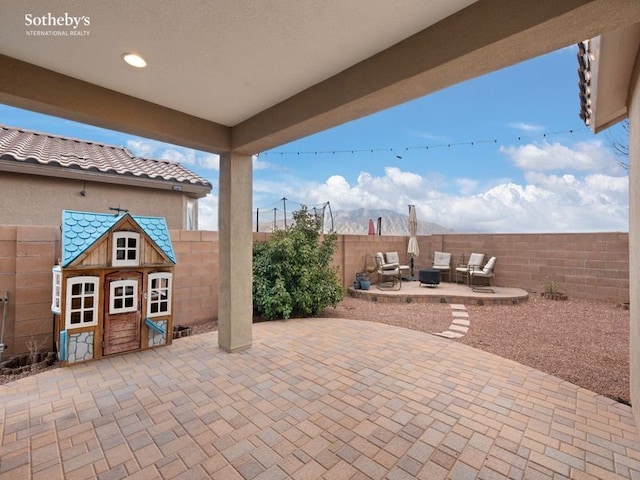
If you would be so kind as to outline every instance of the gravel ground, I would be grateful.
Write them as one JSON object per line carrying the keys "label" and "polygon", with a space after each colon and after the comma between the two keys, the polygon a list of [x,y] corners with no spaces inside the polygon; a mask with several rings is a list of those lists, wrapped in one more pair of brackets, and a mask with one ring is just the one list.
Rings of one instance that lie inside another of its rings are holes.
{"label": "gravel ground", "polygon": [[622,402],[630,403],[629,384],[629,311],[611,302],[601,302],[582,299],[578,300],[556,301],[544,299],[539,296],[532,296],[528,301],[518,305],[502,306],[471,306],[467,307],[471,320],[471,330],[460,342],[516,361],[554,375],[575,384]]}
{"label": "gravel ground", "polygon": [[[467,306],[471,323],[470,330],[466,336],[456,341],[521,363],[554,375],[590,390],[629,404],[629,312],[612,303],[578,299],[555,301],[532,295],[528,301],[515,305],[503,305]],[[429,333],[445,331],[452,321],[451,308],[446,304],[407,304],[377,303],[346,297],[337,307],[326,309],[321,316],[379,322]],[[192,335],[216,330],[216,323],[193,326]],[[0,384],[21,378],[27,374],[19,376],[0,376]]]}

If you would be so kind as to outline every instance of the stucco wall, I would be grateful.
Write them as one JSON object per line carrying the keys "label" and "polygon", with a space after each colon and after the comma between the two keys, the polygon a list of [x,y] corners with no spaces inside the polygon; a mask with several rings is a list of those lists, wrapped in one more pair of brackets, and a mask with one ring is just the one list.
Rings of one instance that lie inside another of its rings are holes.
{"label": "stucco wall", "polygon": [[[0,176],[0,225],[43,225],[60,226],[62,209],[109,213],[109,207],[128,209],[132,215],[153,216],[165,217],[170,229],[186,229],[186,194],[168,189],[164,190],[152,189],[76,180],[2,172]],[[197,223],[197,207],[195,211]]]}
{"label": "stucco wall", "polygon": [[[547,274],[557,281],[570,296],[590,296],[618,303],[629,301],[629,236],[624,233],[596,233],[592,234],[435,235],[418,237],[421,255],[415,259],[415,271],[431,265],[434,250],[451,251],[455,264],[462,253],[478,252],[498,256],[494,284],[539,291]],[[10,295],[5,332],[5,357],[25,351],[25,344],[31,337],[52,342],[53,318],[50,311],[51,291],[51,269],[59,254],[59,227],[0,226],[0,296],[6,290]],[[216,319],[218,306],[218,232],[170,230],[177,259],[174,282],[174,325],[195,325]],[[347,235],[338,237],[338,249],[334,258],[345,286],[351,285],[356,272],[364,271],[367,256],[379,251],[398,251],[402,260],[406,260],[407,236],[388,236]],[[253,241],[263,241],[268,234],[254,232]],[[638,335],[636,326],[631,335]]]}

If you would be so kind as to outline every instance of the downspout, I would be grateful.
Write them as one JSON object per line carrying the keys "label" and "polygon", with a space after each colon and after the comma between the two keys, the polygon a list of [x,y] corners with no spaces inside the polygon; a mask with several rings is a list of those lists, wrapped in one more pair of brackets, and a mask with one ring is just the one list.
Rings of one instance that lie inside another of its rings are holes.
{"label": "downspout", "polygon": [[2,360],[3,352],[5,348],[4,341],[5,326],[6,318],[7,305],[9,300],[9,292],[6,290],[4,296],[0,300],[3,304],[2,324],[0,330],[0,363]]}

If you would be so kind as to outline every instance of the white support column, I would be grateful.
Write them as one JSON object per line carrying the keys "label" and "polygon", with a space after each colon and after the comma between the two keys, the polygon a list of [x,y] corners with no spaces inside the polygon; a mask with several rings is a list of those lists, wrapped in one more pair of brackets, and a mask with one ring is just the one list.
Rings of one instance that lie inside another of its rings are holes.
{"label": "white support column", "polygon": [[632,81],[629,110],[630,129],[629,134],[629,260],[630,282],[629,286],[630,312],[630,397],[634,412],[636,423],[640,429],[640,80],[638,72],[640,62],[636,61],[635,75]]}
{"label": "white support column", "polygon": [[252,319],[253,315],[252,296],[252,157],[231,152],[220,155],[219,188],[219,292],[218,323],[218,346],[228,352],[232,352],[249,348],[252,342]]}
{"label": "white support column", "polygon": [[629,171],[629,284],[630,318],[630,396],[637,428],[640,428],[640,51],[636,57],[628,95],[629,141],[628,157]]}

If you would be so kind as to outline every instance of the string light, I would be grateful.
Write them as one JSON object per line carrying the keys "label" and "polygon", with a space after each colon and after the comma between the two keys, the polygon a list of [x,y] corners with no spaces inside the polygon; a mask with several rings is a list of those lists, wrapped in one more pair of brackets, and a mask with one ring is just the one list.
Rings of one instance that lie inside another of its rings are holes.
{"label": "string light", "polygon": [[295,204],[299,209],[304,207],[310,210],[315,208],[317,209],[328,205],[329,202],[325,202],[317,204],[300,203],[298,201],[287,198],[274,201],[270,204],[262,206],[257,207],[253,212],[254,214],[257,211],[269,211],[278,210],[278,206],[283,207],[283,200],[285,201],[284,205],[289,204]]}
{"label": "string light", "polygon": [[[257,207],[253,212],[255,219],[256,232],[260,231],[260,227],[271,228],[274,232],[278,227],[279,218],[281,219],[285,229],[287,228],[287,219],[294,217],[291,208],[287,214],[287,202],[298,205],[299,210],[303,209],[321,219],[321,227],[324,231],[325,210],[328,210],[329,232],[334,231],[334,222],[332,209],[329,201],[319,204],[312,205],[299,203],[300,202],[283,197],[283,198],[264,207]],[[273,220],[269,222],[270,220],[262,221],[260,217],[261,213],[269,218],[273,214]],[[283,206],[283,214],[278,216],[279,209],[277,207],[269,208],[275,205],[281,205]],[[271,223],[271,226],[267,225]]]}
{"label": "string light", "polygon": [[[500,141],[505,143],[507,139],[482,139],[469,141],[417,146],[411,146],[399,148],[391,148],[387,147],[381,148],[372,148],[350,149],[339,150],[339,149],[311,151],[269,151],[260,153],[259,156],[280,155],[280,156],[291,155],[327,155],[390,152],[395,155],[398,159],[404,158],[395,152],[402,150],[406,152],[413,150],[426,150],[440,148],[450,148],[464,146],[474,146],[482,144],[496,144]],[[576,131],[573,129],[560,131],[543,133],[538,135],[522,136],[516,137],[518,141],[529,140],[534,140],[539,138],[546,139],[549,137],[566,134],[572,134]]]}

